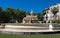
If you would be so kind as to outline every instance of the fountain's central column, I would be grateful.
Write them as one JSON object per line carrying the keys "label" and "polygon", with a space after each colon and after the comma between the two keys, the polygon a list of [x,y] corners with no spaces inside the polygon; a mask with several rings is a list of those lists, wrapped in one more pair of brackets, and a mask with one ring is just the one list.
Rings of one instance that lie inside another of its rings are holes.
{"label": "fountain's central column", "polygon": [[49,30],[52,31],[53,30],[53,26],[50,22],[49,26]]}

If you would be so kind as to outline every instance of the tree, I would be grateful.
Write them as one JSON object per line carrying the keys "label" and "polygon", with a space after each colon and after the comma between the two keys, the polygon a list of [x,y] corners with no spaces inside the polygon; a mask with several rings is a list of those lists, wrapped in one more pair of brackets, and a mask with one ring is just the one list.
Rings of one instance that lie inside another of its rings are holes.
{"label": "tree", "polygon": [[4,17],[3,13],[3,10],[1,6],[0,9],[0,23],[3,23],[4,22],[3,15]]}
{"label": "tree", "polygon": [[[15,15],[14,17],[15,12],[14,14],[14,9],[10,8],[5,8],[7,9],[3,11],[6,13],[6,17],[5,18],[8,18],[4,20],[8,20],[7,19],[9,20],[7,22],[10,22],[13,18],[14,20]],[[6,23],[6,21],[4,22]],[[7,17],[7,16],[8,16],[9,17]]]}
{"label": "tree", "polygon": [[58,12],[58,9],[55,7],[51,10],[54,15]]}
{"label": "tree", "polygon": [[34,14],[38,16],[37,17],[40,21],[41,19],[41,13],[36,13]]}
{"label": "tree", "polygon": [[60,20],[52,20],[52,23],[60,23]]}
{"label": "tree", "polygon": [[22,10],[18,10],[18,21],[21,22],[22,22],[23,18],[26,17],[26,12]]}
{"label": "tree", "polygon": [[30,15],[30,12],[26,12],[27,15]]}
{"label": "tree", "polygon": [[10,13],[6,10],[5,11],[4,9],[3,14],[4,23],[8,23],[11,19],[10,17]]}

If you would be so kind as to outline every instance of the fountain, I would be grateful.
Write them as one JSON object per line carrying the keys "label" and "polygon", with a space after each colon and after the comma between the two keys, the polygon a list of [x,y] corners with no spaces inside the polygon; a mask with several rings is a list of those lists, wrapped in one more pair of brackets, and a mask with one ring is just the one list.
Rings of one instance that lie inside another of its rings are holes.
{"label": "fountain", "polygon": [[30,24],[34,23],[34,24],[38,23],[39,19],[38,19],[36,14],[35,16],[33,10],[31,10],[30,15],[25,15],[27,16],[23,18],[23,24]]}

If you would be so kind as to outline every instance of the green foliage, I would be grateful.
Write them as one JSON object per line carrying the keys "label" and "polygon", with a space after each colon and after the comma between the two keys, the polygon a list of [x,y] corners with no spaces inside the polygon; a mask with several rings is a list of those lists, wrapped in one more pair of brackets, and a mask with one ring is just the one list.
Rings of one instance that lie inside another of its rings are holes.
{"label": "green foliage", "polygon": [[30,15],[30,12],[25,13],[28,15]]}
{"label": "green foliage", "polygon": [[37,13],[33,14],[38,16],[37,17],[40,21],[43,20],[43,15],[42,17],[41,13]]}
{"label": "green foliage", "polygon": [[20,35],[14,34],[4,34],[0,33],[0,38],[60,38],[60,34],[36,34],[28,35],[18,34]]}
{"label": "green foliage", "polygon": [[58,11],[58,10],[55,6],[52,10],[52,13],[55,15]]}
{"label": "green foliage", "polygon": [[10,8],[6,8],[4,11],[1,6],[0,9],[0,23],[9,23],[12,19],[16,21],[16,20],[20,22],[22,22],[22,19],[26,16],[26,12],[23,10]]}
{"label": "green foliage", "polygon": [[60,20],[52,20],[52,23],[60,23]]}

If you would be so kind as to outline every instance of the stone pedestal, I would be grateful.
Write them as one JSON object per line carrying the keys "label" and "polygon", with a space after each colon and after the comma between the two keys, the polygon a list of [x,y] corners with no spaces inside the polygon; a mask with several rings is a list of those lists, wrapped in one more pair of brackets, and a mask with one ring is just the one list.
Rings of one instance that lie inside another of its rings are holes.
{"label": "stone pedestal", "polygon": [[52,24],[49,24],[49,30],[52,31],[53,29],[53,28]]}

